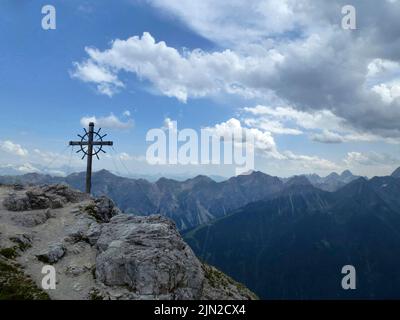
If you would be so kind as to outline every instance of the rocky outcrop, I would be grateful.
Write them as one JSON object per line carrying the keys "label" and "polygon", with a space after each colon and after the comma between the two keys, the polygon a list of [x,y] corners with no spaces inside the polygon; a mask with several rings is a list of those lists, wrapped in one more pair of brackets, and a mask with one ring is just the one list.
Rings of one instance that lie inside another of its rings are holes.
{"label": "rocky outcrop", "polygon": [[52,186],[41,186],[29,188],[24,194],[12,193],[4,200],[3,204],[9,211],[19,211],[34,210],[52,208],[54,209],[63,207],[66,203],[70,202],[75,203],[83,200],[87,198],[87,195],[69,188],[67,185],[59,184]]}
{"label": "rocky outcrop", "polygon": [[35,256],[37,257],[39,261],[41,261],[45,263],[53,264],[60,260],[65,254],[66,250],[63,244],[59,242],[55,243],[50,244],[48,248],[37,255]]}
{"label": "rocky outcrop", "polygon": [[85,207],[86,212],[87,212],[91,215],[99,222],[109,222],[111,218],[115,216],[116,215],[121,213],[119,209],[117,208],[112,200],[104,196],[94,199],[94,203],[90,205]]}
{"label": "rocky outcrop", "polygon": [[[57,288],[47,292],[51,299],[238,299],[255,299],[255,295],[242,286],[214,268],[201,263],[181,237],[174,223],[164,216],[156,215],[144,217],[122,214],[112,201],[105,197],[94,199],[63,186],[28,187],[18,191],[10,187],[0,187],[0,247],[7,256],[3,259],[14,259],[29,276],[40,286],[43,275],[40,269],[46,264],[52,264],[57,270]],[[1,209],[1,200],[3,205],[7,210]]]}
{"label": "rocky outcrop", "polygon": [[43,224],[44,223],[51,217],[51,211],[48,209],[45,210],[38,210],[26,212],[17,212],[13,215],[11,219],[17,224],[26,227],[32,227]]}
{"label": "rocky outcrop", "polygon": [[120,215],[113,218],[107,225],[103,226],[102,232],[97,244],[99,254],[96,259],[96,277],[105,284],[112,286],[128,286],[138,298],[166,299],[197,299],[201,298],[204,276],[200,263],[186,243],[182,239],[171,221],[161,216],[138,217],[136,216]]}

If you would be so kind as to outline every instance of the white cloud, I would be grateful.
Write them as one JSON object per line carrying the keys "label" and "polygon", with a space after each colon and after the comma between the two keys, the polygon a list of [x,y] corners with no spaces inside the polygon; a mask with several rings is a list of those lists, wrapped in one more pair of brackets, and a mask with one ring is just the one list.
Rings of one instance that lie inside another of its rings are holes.
{"label": "white cloud", "polygon": [[266,121],[272,120],[273,121],[292,121],[297,126],[306,129],[319,129],[323,128],[333,130],[341,129],[344,125],[345,120],[338,117],[328,110],[308,111],[310,112],[296,110],[292,107],[274,107],[258,105],[255,107],[247,107],[242,110],[245,112],[260,117]]}
{"label": "white cloud", "polygon": [[133,157],[132,157],[127,153],[124,152],[119,154],[119,158],[124,161],[128,161],[133,159]]}
{"label": "white cloud", "polygon": [[25,164],[16,167],[16,169],[22,173],[32,173],[36,172],[37,173],[41,172],[41,170],[37,168],[30,163],[23,163]]}
{"label": "white cloud", "polygon": [[243,120],[245,121],[244,122],[247,126],[259,128],[263,130],[265,130],[274,134],[296,135],[300,135],[304,132],[298,129],[285,127],[281,122],[275,120],[271,120],[263,118],[257,118],[259,119],[251,118],[247,118]]}
{"label": "white cloud", "polygon": [[390,154],[386,153],[380,153],[372,151],[365,152],[351,151],[353,152],[348,152],[346,156],[343,160],[343,162],[346,168],[350,169],[358,174],[371,177],[376,175],[381,176],[389,175],[399,166],[400,160],[399,158]]}
{"label": "white cloud", "polygon": [[256,128],[250,128],[242,126],[241,121],[235,118],[232,118],[225,122],[219,123],[212,127],[208,127],[204,128],[204,129],[218,137],[222,137],[225,139],[232,139],[232,137],[236,139],[241,139],[240,141],[236,140],[233,142],[236,144],[247,143],[251,143],[250,140],[246,140],[246,137],[252,137],[254,140],[254,149],[259,152],[264,156],[273,158],[278,159],[282,159],[282,156],[277,150],[276,144],[274,139],[270,132],[266,131],[262,131]]}
{"label": "white cloud", "polygon": [[[163,41],[158,42],[148,33],[123,40],[114,40],[108,49],[86,48],[87,58],[75,63],[72,76],[97,86],[98,91],[110,96],[124,87],[120,74],[132,73],[163,95],[185,102],[190,98],[211,97],[218,95],[238,95],[246,99],[256,99],[265,105],[273,98],[283,101],[299,112],[305,112],[313,117],[326,113],[323,118],[333,115],[332,119],[341,122],[336,124],[326,120],[328,127],[318,126],[338,135],[343,133],[334,126],[345,123],[349,129],[346,135],[354,132],[360,135],[365,132],[378,136],[395,138],[400,136],[400,104],[398,83],[394,81],[400,60],[398,35],[400,7],[399,2],[385,1],[378,6],[368,1],[354,0],[357,11],[364,19],[358,19],[358,32],[346,32],[339,27],[341,1],[281,0],[264,0],[249,2],[238,0],[193,0],[189,1],[173,0],[147,0],[151,5],[180,19],[195,32],[215,43],[218,49],[208,52],[198,49],[190,50],[170,47]],[[258,124],[280,134],[299,134],[300,129],[280,125],[276,121]],[[299,121],[310,120],[306,117]]]}
{"label": "white cloud", "polygon": [[288,161],[289,160],[293,161],[300,167],[302,167],[311,171],[311,172],[315,172],[315,170],[319,170],[328,171],[337,170],[340,166],[329,160],[321,158],[316,156],[302,155],[294,154],[293,152],[289,151],[282,152]]}
{"label": "white cloud", "polygon": [[370,88],[372,92],[378,94],[382,101],[387,105],[392,104],[396,99],[400,97],[400,83],[399,79],[400,71],[400,62],[384,59],[374,59],[368,64],[367,84]]}
{"label": "white cloud", "polygon": [[281,34],[292,30],[301,23],[304,23],[304,13],[296,7],[310,9],[303,0],[263,0],[246,2],[239,0],[222,1],[204,0],[199,1],[193,0],[188,1],[176,0],[148,0],[148,2],[157,8],[168,12],[178,17],[192,29],[203,36],[217,43],[232,44],[251,43],[255,41],[272,35]]}
{"label": "white cloud", "polygon": [[[362,48],[356,46],[351,48],[354,52],[348,51],[349,57],[335,55],[336,46],[335,42],[348,43],[348,33],[339,32],[336,28],[328,28],[320,34],[312,34],[307,37],[289,41],[253,44],[247,51],[229,49],[220,51],[206,52],[199,49],[179,51],[162,41],[158,42],[146,31],[141,37],[136,36],[123,40],[118,39],[113,41],[110,48],[102,51],[95,48],[85,48],[89,58],[81,63],[75,63],[74,77],[97,85],[99,92],[110,95],[125,85],[119,78],[120,72],[134,73],[139,79],[148,81],[156,90],[169,97],[173,97],[184,103],[190,98],[210,97],[222,94],[232,94],[241,96],[247,99],[257,98],[265,101],[270,100],[290,101],[291,107],[283,111],[290,111],[289,115],[306,127],[308,122],[312,125],[316,122],[323,120],[330,127],[323,127],[329,130],[344,124],[364,131],[381,130],[375,134],[386,135],[400,134],[397,123],[394,127],[393,119],[400,116],[400,108],[383,109],[382,103],[394,103],[398,94],[398,85],[378,81],[381,73],[392,71],[396,63],[380,59],[372,60],[356,56]],[[296,131],[289,131],[270,122],[271,130],[287,134],[300,134]],[[370,114],[374,114],[374,126],[370,124]],[[345,72],[347,66],[355,70],[351,73]],[[379,101],[382,96],[385,101]]]}
{"label": "white cloud", "polygon": [[266,157],[280,164],[280,166],[285,166],[285,162],[288,161],[296,164],[296,166],[315,172],[315,170],[321,171],[337,170],[340,166],[329,160],[315,156],[296,154],[289,150],[283,151],[279,151],[271,132],[255,128],[244,127],[238,119],[232,118],[225,122],[217,124],[215,126],[206,128],[219,136],[226,136],[230,137],[233,132],[242,131],[247,135],[254,137],[254,148],[257,154]]}
{"label": "white cloud", "polygon": [[13,142],[9,140],[5,140],[7,141],[0,141],[0,148],[1,150],[10,154],[18,156],[23,157],[27,156],[29,154],[28,150],[24,148],[20,145]]}
{"label": "white cloud", "polygon": [[334,132],[332,132],[328,130],[323,130],[323,132],[321,133],[316,133],[312,135],[312,140],[318,142],[325,143],[329,143],[333,144],[337,143],[341,143],[345,142],[345,141],[344,137]]}
{"label": "white cloud", "polygon": [[394,103],[395,99],[396,99],[400,98],[400,81],[395,81],[387,83],[382,83],[378,85],[376,85],[372,87],[372,91],[376,93],[381,97],[382,101],[388,104]]}
{"label": "white cloud", "polygon": [[110,69],[109,71],[106,67],[95,64],[92,60],[88,60],[81,63],[74,63],[74,69],[71,73],[71,77],[79,79],[84,82],[89,83],[93,83],[97,84],[97,89],[100,93],[111,97],[112,96],[119,91],[119,89],[124,87],[124,85]]}
{"label": "white cloud", "polygon": [[[252,126],[278,134],[290,134],[294,135],[303,134],[308,134],[313,141],[324,143],[367,142],[384,141],[388,143],[398,143],[396,139],[385,138],[378,135],[366,132],[358,131],[353,128],[343,119],[335,115],[330,110],[308,111],[299,111],[291,107],[277,107],[275,108],[267,106],[258,105],[254,107],[246,107],[242,110],[245,115],[244,120],[246,124]],[[253,115],[251,118],[247,114]]]}
{"label": "white cloud", "polygon": [[118,158],[123,161],[132,161],[141,162],[145,162],[146,160],[145,156],[139,156],[131,155],[125,152],[122,152],[116,155],[117,157]]}
{"label": "white cloud", "polygon": [[80,122],[83,127],[87,127],[88,126],[90,122],[94,122],[97,127],[109,128],[114,129],[128,129],[133,127],[133,120],[129,118],[126,122],[121,120],[116,116],[112,113],[108,116],[104,117],[88,116],[81,118]]}
{"label": "white cloud", "polygon": [[175,129],[176,131],[176,128],[174,128],[174,122],[171,118],[167,117],[164,120],[163,126],[162,129],[165,130],[173,130]]}
{"label": "white cloud", "polygon": [[390,74],[397,71],[400,67],[400,64],[397,62],[385,59],[377,58],[378,59],[374,59],[368,64],[367,69],[368,67],[368,72],[367,76],[370,77],[376,77],[380,75],[389,73]]}
{"label": "white cloud", "polygon": [[112,44],[110,49],[103,51],[93,48],[86,48],[89,59],[82,63],[75,63],[75,70],[72,75],[86,82],[97,84],[100,92],[108,94],[104,89],[110,90],[114,93],[110,85],[117,89],[123,86],[117,75],[119,71],[124,71],[134,73],[141,79],[150,81],[160,92],[169,97],[174,97],[183,102],[187,101],[188,97],[201,97],[223,93],[239,94],[246,97],[262,96],[266,95],[268,90],[260,90],[250,85],[251,78],[257,75],[266,77],[271,74],[276,65],[283,60],[283,56],[273,50],[266,50],[262,57],[243,57],[230,50],[226,50],[219,52],[208,53],[198,49],[191,51],[185,50],[181,53],[174,48],[170,47],[163,41],[158,42],[146,31],[141,37],[134,36],[126,40],[115,40]]}

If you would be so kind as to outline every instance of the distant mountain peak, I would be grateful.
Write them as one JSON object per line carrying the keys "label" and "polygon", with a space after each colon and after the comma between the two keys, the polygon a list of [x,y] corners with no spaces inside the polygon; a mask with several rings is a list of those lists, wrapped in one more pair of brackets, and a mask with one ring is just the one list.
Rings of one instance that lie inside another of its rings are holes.
{"label": "distant mountain peak", "polygon": [[94,172],[95,175],[105,177],[120,177],[116,175],[109,171],[105,169],[101,169],[101,170]]}
{"label": "distant mountain peak", "polygon": [[105,169],[100,169],[102,170],[97,171],[97,173],[102,174],[113,174],[111,172]]}
{"label": "distant mountain peak", "polygon": [[205,175],[198,175],[193,178],[188,180],[199,181],[214,181],[211,178]]}
{"label": "distant mountain peak", "polygon": [[306,176],[302,175],[298,176],[294,176],[289,179],[285,184],[285,186],[312,186],[311,182],[309,180]]}
{"label": "distant mountain peak", "polygon": [[338,173],[334,172],[330,173],[326,178],[339,178],[340,176]]}
{"label": "distant mountain peak", "polygon": [[183,182],[186,184],[190,184],[192,185],[200,183],[210,183],[210,182],[214,183],[215,181],[209,177],[205,175],[198,175],[193,178],[189,179]]}
{"label": "distant mountain peak", "polygon": [[400,178],[400,167],[399,167],[395,170],[394,170],[392,174],[391,175],[391,176],[396,178]]}
{"label": "distant mountain peak", "polygon": [[340,176],[343,178],[352,177],[353,175],[351,171],[349,170],[344,170],[341,174]]}
{"label": "distant mountain peak", "polygon": [[372,190],[369,185],[367,179],[363,177],[360,177],[356,179],[347,184],[337,191],[346,194],[344,195],[351,196],[355,194],[359,194],[366,193],[372,191]]}
{"label": "distant mountain peak", "polygon": [[238,175],[243,176],[254,174],[252,173],[257,172],[253,170],[249,170],[244,172]]}

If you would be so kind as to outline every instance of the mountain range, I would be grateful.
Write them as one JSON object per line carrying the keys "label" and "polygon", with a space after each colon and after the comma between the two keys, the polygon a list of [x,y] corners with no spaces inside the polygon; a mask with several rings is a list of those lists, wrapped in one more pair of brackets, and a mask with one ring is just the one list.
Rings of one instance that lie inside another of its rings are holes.
{"label": "mountain range", "polygon": [[[190,229],[224,216],[228,213],[252,202],[262,200],[282,190],[284,185],[289,180],[272,176],[256,171],[218,182],[206,176],[200,176],[182,181],[164,178],[160,178],[155,182],[150,182],[144,179],[135,179],[117,176],[106,170],[93,173],[92,191],[95,196],[106,195],[113,199],[122,210],[126,212],[140,215],[161,214],[174,220],[180,230]],[[9,184],[13,183],[30,184],[48,184],[65,183],[79,190],[84,190],[85,172],[71,174],[66,177],[54,177],[46,174],[32,173],[16,176],[0,176],[0,183]],[[332,191],[357,178],[347,170],[340,175],[333,173],[324,178],[317,175],[304,176],[317,187],[325,190]]]}
{"label": "mountain range", "polygon": [[[400,179],[393,176],[375,177],[370,180],[360,177],[334,192],[328,192],[314,187],[307,179],[298,177],[290,180],[284,185],[282,191],[268,199],[250,204],[208,224],[189,231],[185,235],[185,239],[201,259],[218,267],[229,275],[242,282],[264,299],[400,299],[400,197]],[[344,276],[341,272],[344,265],[351,265],[355,267],[357,276],[357,290],[342,290],[341,281]]]}
{"label": "mountain range", "polygon": [[[214,265],[230,276],[243,283],[263,299],[298,299],[369,298],[383,299],[400,298],[400,220],[400,168],[390,176],[369,178],[354,176],[349,170],[339,174],[333,173],[324,178],[314,175],[304,175],[283,179],[257,171],[234,177],[219,183],[204,175],[183,181],[162,178],[153,183],[143,179],[132,179],[117,176],[105,170],[93,173],[93,195],[109,195],[124,212],[141,215],[160,214],[173,219],[187,242],[202,261]],[[47,184],[66,183],[77,189],[84,190],[85,173],[74,173],[64,178],[38,174],[0,177],[0,184]],[[357,271],[357,290],[344,291],[341,286],[341,268],[346,265],[353,265]]]}

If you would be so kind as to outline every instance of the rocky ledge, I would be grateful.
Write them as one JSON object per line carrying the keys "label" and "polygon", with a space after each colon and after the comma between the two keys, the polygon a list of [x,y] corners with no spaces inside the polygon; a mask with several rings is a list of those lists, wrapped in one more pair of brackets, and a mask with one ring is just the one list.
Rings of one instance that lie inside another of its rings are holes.
{"label": "rocky ledge", "polygon": [[[28,188],[0,186],[0,269],[8,272],[0,272],[0,292],[4,293],[2,298],[39,299],[47,298],[54,299],[229,299],[245,300],[257,298],[253,293],[213,267],[201,263],[181,237],[173,222],[163,216],[157,215],[144,217],[122,214],[110,199],[103,197],[94,199],[63,185],[28,187]],[[40,288],[42,280],[42,267],[48,263],[55,267],[57,280],[56,289],[44,291]]]}

